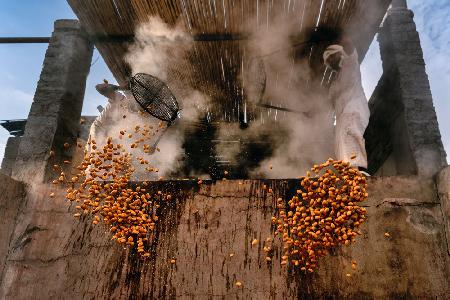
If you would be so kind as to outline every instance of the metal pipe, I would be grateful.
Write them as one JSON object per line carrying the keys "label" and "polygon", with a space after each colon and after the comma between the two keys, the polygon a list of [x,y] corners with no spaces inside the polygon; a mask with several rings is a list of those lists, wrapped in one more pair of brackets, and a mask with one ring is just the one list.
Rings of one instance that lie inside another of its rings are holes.
{"label": "metal pipe", "polygon": [[15,43],[49,43],[50,41],[50,37],[0,37],[0,43],[6,44]]}
{"label": "metal pipe", "polygon": [[[193,40],[202,42],[211,41],[233,41],[244,40],[248,38],[248,35],[242,34],[198,34],[193,36]],[[135,35],[91,35],[90,38],[93,42],[106,43],[120,43],[133,42]],[[50,37],[0,37],[0,44],[27,43],[50,43]]]}

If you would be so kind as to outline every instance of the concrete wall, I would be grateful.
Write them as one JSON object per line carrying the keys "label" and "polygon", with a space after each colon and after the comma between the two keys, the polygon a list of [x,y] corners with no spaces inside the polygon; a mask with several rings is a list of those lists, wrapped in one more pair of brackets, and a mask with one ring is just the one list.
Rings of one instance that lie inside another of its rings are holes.
{"label": "concrete wall", "polygon": [[3,159],[1,165],[0,173],[4,174],[5,175],[11,176],[12,172],[14,168],[20,142],[21,138],[22,137],[9,137],[6,145]]}
{"label": "concrete wall", "polygon": [[[390,156],[394,158],[393,165],[390,172],[382,175],[388,176],[397,175],[397,166],[395,158],[392,154],[394,150],[394,141],[399,133],[394,130],[394,125],[399,118],[402,112],[401,96],[398,89],[398,79],[396,75],[388,72],[384,72],[377,85],[369,101],[369,108],[371,113],[369,123],[365,133],[366,149],[368,157],[368,168],[370,173],[373,174],[378,171],[383,167]],[[415,169],[408,173],[414,175]]]}
{"label": "concrete wall", "polygon": [[[20,142],[22,137],[18,136],[18,137],[13,136],[8,138],[3,159],[1,164],[0,173],[10,176],[12,175],[12,170],[14,169],[19,147]],[[92,124],[96,117],[94,116],[82,116],[80,121],[80,125],[78,131],[77,136],[81,143],[85,143],[88,139],[90,128]],[[73,154],[72,156],[72,157],[76,154]]]}
{"label": "concrete wall", "polygon": [[[319,263],[319,271],[311,275],[280,269],[280,242],[275,242],[273,262],[266,263],[262,243],[252,247],[250,242],[256,237],[260,242],[272,235],[270,222],[276,197],[290,193],[297,187],[298,181],[264,181],[276,191],[272,197],[261,190],[262,181],[252,180],[241,182],[231,180],[205,184],[198,188],[195,183],[185,182],[155,183],[154,190],[167,189],[176,197],[164,207],[157,233],[158,242],[153,246],[156,254],[149,260],[140,260],[132,253],[112,242],[106,228],[100,226],[92,227],[90,218],[76,219],[72,217],[74,209],[63,198],[63,191],[50,186],[40,185],[28,189],[26,205],[17,219],[10,245],[20,245],[9,249],[0,287],[0,299],[171,299],[175,297],[182,299],[305,299],[310,298],[389,299],[444,299],[450,297],[450,268],[444,216],[434,181],[411,177],[371,178],[369,185],[370,196],[365,204],[369,216],[355,245],[337,249]],[[351,270],[351,260],[357,260],[357,270]],[[59,195],[49,199],[48,194],[53,191]],[[235,286],[237,280],[243,283],[242,289]],[[171,258],[177,259],[175,265],[169,263]],[[385,237],[384,232],[391,234],[389,238]]]}
{"label": "concrete wall", "polygon": [[446,168],[442,170],[439,174],[437,178],[438,190],[442,208],[444,218],[445,222],[447,247],[450,256],[450,167],[446,167]]}
{"label": "concrete wall", "polygon": [[21,210],[26,204],[26,196],[25,187],[23,183],[14,180],[7,176],[0,174],[0,248],[0,279],[1,277],[10,249],[14,249],[18,244],[12,244],[14,230],[17,224],[17,221]]}

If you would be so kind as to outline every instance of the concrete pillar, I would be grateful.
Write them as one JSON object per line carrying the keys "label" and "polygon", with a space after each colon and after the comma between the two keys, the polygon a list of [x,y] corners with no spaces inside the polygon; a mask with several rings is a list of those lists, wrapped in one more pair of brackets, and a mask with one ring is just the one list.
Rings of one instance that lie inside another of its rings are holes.
{"label": "concrete pillar", "polygon": [[392,7],[395,8],[407,8],[407,1],[405,0],[392,0]]}
{"label": "concrete pillar", "polygon": [[14,168],[16,158],[21,138],[22,137],[14,137],[14,136],[8,138],[7,143],[5,149],[4,156],[1,165],[1,173],[10,177]]}
{"label": "concrete pillar", "polygon": [[[78,132],[87,76],[89,72],[93,49],[93,45],[88,39],[77,20],[57,20],[54,25],[54,31],[44,59],[43,67],[29,114],[24,135],[20,144],[14,169],[12,175],[16,179],[28,182],[46,182],[54,176],[51,168],[53,164],[60,163],[64,160],[70,160]],[[49,153],[52,149],[56,153],[52,158]],[[71,147],[63,148],[64,143],[69,143]]]}
{"label": "concrete pillar", "polygon": [[426,176],[435,175],[446,163],[446,155],[442,143],[428,78],[425,69],[425,64],[419,36],[413,18],[413,12],[407,9],[405,0],[396,0],[389,11],[378,36],[385,80],[395,84],[389,94],[396,95],[400,99],[383,99],[400,104],[400,112],[395,121],[391,124],[390,133],[392,141],[393,158],[396,162],[397,174],[416,174]]}
{"label": "concrete pillar", "polygon": [[450,255],[450,165],[441,171],[438,175],[436,180],[441,209],[444,217],[444,221],[446,237],[447,249],[448,254]]}

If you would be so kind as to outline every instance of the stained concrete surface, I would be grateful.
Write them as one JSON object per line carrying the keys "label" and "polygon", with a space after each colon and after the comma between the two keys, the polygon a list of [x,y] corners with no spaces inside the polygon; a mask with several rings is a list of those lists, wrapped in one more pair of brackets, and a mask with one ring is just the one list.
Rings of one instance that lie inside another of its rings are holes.
{"label": "stained concrete surface", "polygon": [[[138,259],[135,254],[111,241],[106,227],[91,225],[92,218],[73,219],[74,207],[63,198],[64,190],[46,185],[27,186],[27,196],[22,198],[19,183],[0,186],[0,194],[9,196],[1,198],[3,205],[17,211],[14,224],[9,230],[12,234],[2,234],[2,245],[9,245],[1,276],[0,298],[5,299],[248,299],[297,299],[320,298],[374,299],[401,298],[442,299],[449,298],[450,277],[448,248],[445,217],[434,180],[406,177],[372,178],[369,183],[369,198],[366,203],[369,218],[362,228],[363,233],[354,245],[337,249],[319,262],[319,270],[313,274],[302,274],[293,270],[285,270],[280,267],[280,244],[278,240],[274,243],[272,262],[266,263],[262,241],[272,235],[270,222],[276,197],[287,195],[297,181],[269,180],[227,181],[209,182],[199,187],[193,182],[173,182],[159,183],[153,188],[171,190],[175,199],[163,208],[157,234],[157,243],[152,246],[157,255],[148,260]],[[273,187],[275,195],[267,195],[261,188],[263,183]],[[357,261],[357,270],[351,270],[351,260]],[[14,202],[11,197],[23,203],[20,210]],[[261,242],[252,248],[251,241],[256,238]],[[47,197],[52,190],[58,194],[55,198]],[[235,286],[236,280],[243,283],[242,289]],[[176,259],[176,265],[169,264],[170,259]]]}
{"label": "stained concrete surface", "polygon": [[437,184],[440,201],[441,207],[443,213],[445,224],[446,233],[447,249],[449,250],[448,254],[450,255],[450,167],[446,167],[438,174],[437,179]]}
{"label": "stained concrete surface", "polygon": [[8,252],[11,245],[12,236],[16,223],[17,217],[26,197],[25,186],[23,183],[16,181],[5,175],[0,174],[0,272],[3,272]]}

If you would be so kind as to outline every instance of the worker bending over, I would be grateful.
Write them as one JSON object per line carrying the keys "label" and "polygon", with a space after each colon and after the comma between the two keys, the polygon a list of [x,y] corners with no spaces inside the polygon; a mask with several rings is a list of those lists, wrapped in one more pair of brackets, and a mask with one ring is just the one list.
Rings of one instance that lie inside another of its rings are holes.
{"label": "worker bending over", "polygon": [[90,153],[92,144],[89,142],[96,141],[97,144],[102,145],[105,143],[108,136],[116,135],[117,133],[109,131],[117,129],[116,126],[127,113],[140,111],[137,104],[129,93],[125,91],[121,92],[121,88],[117,85],[109,84],[107,80],[104,80],[104,83],[96,85],[96,90],[102,95],[108,98],[108,102],[104,109],[100,113],[91,126],[86,150]]}

